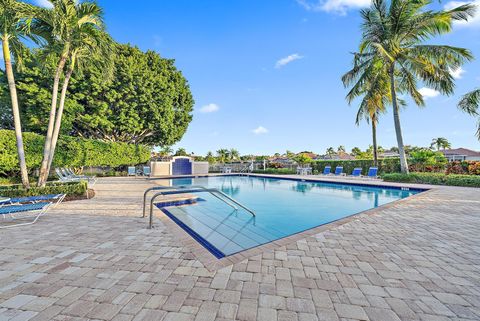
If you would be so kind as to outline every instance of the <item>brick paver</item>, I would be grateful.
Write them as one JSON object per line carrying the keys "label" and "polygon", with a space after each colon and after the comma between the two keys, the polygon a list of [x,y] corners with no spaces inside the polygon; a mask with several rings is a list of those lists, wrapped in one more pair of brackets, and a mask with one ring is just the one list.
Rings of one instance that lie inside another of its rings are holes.
{"label": "brick paver", "polygon": [[197,260],[195,251],[178,240],[161,220],[156,218],[156,229],[146,230],[147,220],[140,218],[142,192],[156,182],[140,179],[100,179],[96,187],[96,198],[65,203],[31,226],[2,230],[0,237],[0,320],[84,320],[88,319],[126,321],[135,320],[283,320],[368,320],[375,321],[436,320],[465,321],[480,320],[480,190],[463,188],[439,188],[370,213],[361,214],[348,223],[260,253],[228,266],[214,269]]}

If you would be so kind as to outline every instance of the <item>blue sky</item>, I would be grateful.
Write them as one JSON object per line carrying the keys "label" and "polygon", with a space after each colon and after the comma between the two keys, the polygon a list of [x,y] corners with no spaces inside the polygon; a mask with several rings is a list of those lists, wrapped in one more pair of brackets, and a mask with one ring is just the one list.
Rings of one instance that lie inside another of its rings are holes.
{"label": "blue sky", "polygon": [[[369,4],[368,0],[185,0],[142,0],[131,2],[112,0],[99,0],[104,9],[108,30],[118,42],[135,44],[144,50],[153,49],[166,58],[174,58],[177,66],[188,79],[196,102],[193,120],[183,139],[174,148],[183,147],[197,155],[223,148],[236,148],[243,154],[272,154],[276,152],[311,150],[322,154],[329,146],[345,145],[349,151],[354,145],[365,149],[371,142],[370,127],[366,124],[355,127],[356,105],[348,106],[344,99],[346,92],[340,80],[341,75],[351,67],[350,52],[355,50],[360,38],[358,9]],[[458,111],[456,105],[460,95],[480,85],[480,16],[470,23],[456,26],[453,33],[440,38],[435,42],[468,47],[479,60],[464,65],[463,72],[458,72],[457,88],[454,96],[447,98],[425,89],[425,94],[429,95],[426,108],[420,109],[411,103],[401,114],[405,144],[428,146],[433,137],[443,136],[450,140],[454,147],[465,147],[480,150],[480,145],[474,136],[477,120]],[[378,131],[379,144],[387,148],[396,144],[392,115],[388,113],[381,118]],[[434,3],[436,7],[453,5],[447,2]]]}

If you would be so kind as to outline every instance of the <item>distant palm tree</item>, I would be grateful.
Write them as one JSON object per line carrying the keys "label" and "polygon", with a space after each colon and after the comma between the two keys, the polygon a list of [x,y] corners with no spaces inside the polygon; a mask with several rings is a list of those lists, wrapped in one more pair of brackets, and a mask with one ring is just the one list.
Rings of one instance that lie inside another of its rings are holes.
{"label": "distant palm tree", "polygon": [[231,148],[233,149],[230,149],[229,154],[229,160],[232,161],[238,160],[240,157],[239,151],[235,149]]}
{"label": "distant palm tree", "polygon": [[29,17],[33,12],[33,6],[28,4],[13,0],[0,0],[0,35],[2,44],[3,58],[5,65],[5,73],[7,77],[8,85],[10,93],[14,128],[16,139],[17,153],[19,161],[22,183],[25,188],[30,188],[27,170],[21,124],[20,113],[15,81],[12,64],[12,56],[14,57],[17,68],[21,67],[21,54],[26,50],[21,40],[27,38],[33,39],[35,42],[39,39],[36,34],[37,30],[31,27],[31,18]]}
{"label": "distant palm tree", "polygon": [[54,127],[56,118],[59,84],[64,68],[70,58],[76,42],[78,43],[78,30],[87,26],[99,28],[103,26],[102,11],[99,6],[94,3],[89,1],[82,2],[75,0],[49,0],[53,6],[52,8],[38,8],[36,17],[40,27],[44,28],[45,32],[50,34],[50,44],[47,50],[59,56],[54,76],[52,94],[50,113],[45,142],[44,147],[43,155],[38,182],[38,186],[45,186],[49,174],[48,169],[51,155]]}
{"label": "distant palm tree", "polygon": [[[367,73],[365,69],[374,68],[381,68],[383,73],[388,76],[395,128],[402,172],[408,173],[408,168],[399,115],[399,105],[397,97],[398,92],[410,95],[418,106],[424,106],[424,100],[417,87],[417,81],[421,81],[436,90],[448,95],[453,93],[454,85],[454,80],[449,70],[456,69],[466,61],[473,58],[470,52],[466,49],[443,45],[423,44],[427,40],[436,36],[450,32],[452,28],[452,22],[456,20],[466,20],[474,14],[476,7],[472,4],[465,4],[451,10],[439,11],[426,10],[426,6],[430,4],[431,0],[399,0],[391,1],[389,7],[387,0],[373,0],[371,7],[360,12],[363,20],[362,29],[362,38],[356,72],[362,74]],[[382,64],[377,67],[371,60],[379,60]]]}
{"label": "distant palm tree", "polygon": [[328,149],[327,147],[326,154],[330,156],[331,156],[336,154],[335,149],[333,147],[329,147]]}
{"label": "distant palm tree", "polygon": [[217,156],[218,160],[220,163],[224,163],[228,162],[230,153],[228,149],[220,149],[218,150],[217,151]]}
{"label": "distant palm tree", "polygon": [[345,150],[345,146],[341,145],[337,148],[337,152],[340,153],[345,153],[346,149]]}
{"label": "distant palm tree", "polygon": [[[473,116],[475,116],[480,116],[480,88],[478,88],[464,95],[458,104],[458,107],[463,111]],[[480,117],[479,117],[478,122],[478,124],[476,134],[476,135],[479,141],[480,139]]]}
{"label": "distant palm tree", "polygon": [[160,149],[160,154],[163,156],[167,156],[171,155],[174,151],[170,146],[165,146]]}
{"label": "distant palm tree", "polygon": [[444,149],[451,148],[451,144],[450,143],[447,139],[442,137],[440,137],[432,139],[431,145],[432,149],[435,146],[438,152],[440,149]]}

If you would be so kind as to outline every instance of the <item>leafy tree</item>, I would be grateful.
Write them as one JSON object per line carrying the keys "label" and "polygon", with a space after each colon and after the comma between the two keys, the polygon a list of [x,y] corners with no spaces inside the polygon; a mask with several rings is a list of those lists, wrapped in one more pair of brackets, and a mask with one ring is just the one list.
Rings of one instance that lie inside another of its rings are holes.
{"label": "leafy tree", "polygon": [[372,61],[381,61],[381,71],[388,76],[394,120],[402,172],[408,172],[408,167],[399,116],[399,105],[397,97],[398,92],[404,93],[412,97],[415,103],[420,106],[424,106],[424,100],[417,88],[419,80],[436,90],[448,95],[453,92],[454,80],[449,71],[457,68],[467,60],[473,59],[471,53],[466,49],[442,45],[424,44],[424,42],[436,36],[450,32],[453,20],[466,20],[473,15],[475,8],[473,4],[465,4],[451,10],[439,11],[426,10],[426,6],[430,4],[430,0],[392,0],[389,6],[386,0],[373,0],[371,7],[361,11],[363,21],[362,28],[363,33],[358,57],[357,74],[367,74],[366,69],[377,67]]}
{"label": "leafy tree", "polygon": [[[65,106],[60,133],[64,135],[70,135],[116,142],[122,142],[160,146],[170,146],[179,141],[185,132],[192,118],[191,114],[194,102],[187,81],[174,66],[174,61],[161,58],[158,54],[152,51],[142,52],[138,48],[127,45],[116,44],[112,58],[113,70],[109,81],[105,81],[104,71],[89,64],[83,67],[80,71],[73,74],[69,84],[65,101]],[[25,128],[35,133],[46,133],[50,105],[46,102],[51,99],[51,79],[37,63],[41,56],[38,52],[33,52],[25,60],[25,65],[21,73],[17,75],[19,92],[24,113]]]}
{"label": "leafy tree", "polygon": [[291,152],[292,151],[287,150],[285,154],[287,158],[292,159],[293,159],[294,156],[295,158],[295,153]]}
{"label": "leafy tree", "polygon": [[439,151],[440,149],[444,149],[451,148],[451,144],[450,143],[446,138],[443,137],[440,137],[432,139],[431,148],[435,148],[434,147]]}
{"label": "leafy tree", "polygon": [[[22,183],[25,188],[29,188],[28,172],[26,166],[24,145],[23,140],[19,105],[12,63],[12,55],[19,66],[22,54],[26,50],[22,42],[22,38],[29,38],[36,40],[37,29],[30,26],[31,20],[31,15],[33,12],[33,6],[13,0],[0,0],[0,35],[2,44],[3,58],[5,65],[5,71],[1,74],[6,76],[11,100],[12,117],[15,133],[16,143]],[[10,121],[9,117],[1,117],[3,122]]]}
{"label": "leafy tree", "polygon": [[478,88],[464,95],[458,104],[459,109],[473,116],[479,117],[478,118],[478,124],[476,134],[476,135],[479,141],[480,139],[480,107],[479,109],[480,103],[480,88]]}
{"label": "leafy tree", "polygon": [[303,165],[308,164],[312,162],[312,158],[311,158],[307,155],[305,153],[301,153],[294,157],[294,159],[298,164]]}
{"label": "leafy tree", "polygon": [[180,148],[175,152],[174,156],[189,156],[185,149],[184,148]]}

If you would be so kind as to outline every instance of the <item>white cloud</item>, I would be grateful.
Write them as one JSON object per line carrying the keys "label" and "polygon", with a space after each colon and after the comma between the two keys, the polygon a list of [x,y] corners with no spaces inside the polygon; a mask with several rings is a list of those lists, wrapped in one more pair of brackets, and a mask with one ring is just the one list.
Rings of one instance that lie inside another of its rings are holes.
{"label": "white cloud", "polygon": [[459,6],[470,3],[475,5],[477,6],[477,10],[474,16],[474,17],[468,19],[468,21],[460,20],[462,21],[456,21],[455,20],[454,25],[461,27],[480,27],[480,0],[477,0],[473,1],[452,1],[448,2],[444,5],[444,9],[446,10],[450,10]]}
{"label": "white cloud", "polygon": [[441,93],[433,89],[425,87],[423,87],[418,90],[421,95],[422,95],[424,99],[427,99],[436,97]]}
{"label": "white cloud", "polygon": [[257,135],[264,134],[268,133],[269,132],[266,128],[262,126],[258,126],[256,129],[252,130],[253,133]]}
{"label": "white cloud", "polygon": [[463,74],[466,72],[462,67],[458,67],[457,69],[453,70],[454,69],[449,69],[449,71],[453,78],[457,79],[461,79]]}
{"label": "white cloud", "polygon": [[33,3],[38,6],[46,8],[52,8],[53,6],[53,5],[50,1],[46,0],[33,0]]}
{"label": "white cloud", "polygon": [[296,0],[299,4],[307,10],[312,11],[322,11],[345,15],[349,10],[362,8],[370,6],[372,0]]}
{"label": "white cloud", "polygon": [[220,108],[217,104],[211,103],[210,104],[202,106],[200,109],[200,112],[205,113],[210,113],[218,111]]}
{"label": "white cloud", "polygon": [[295,53],[280,59],[276,62],[275,67],[277,69],[282,67],[296,60],[298,60],[304,58],[304,57],[296,53]]}

